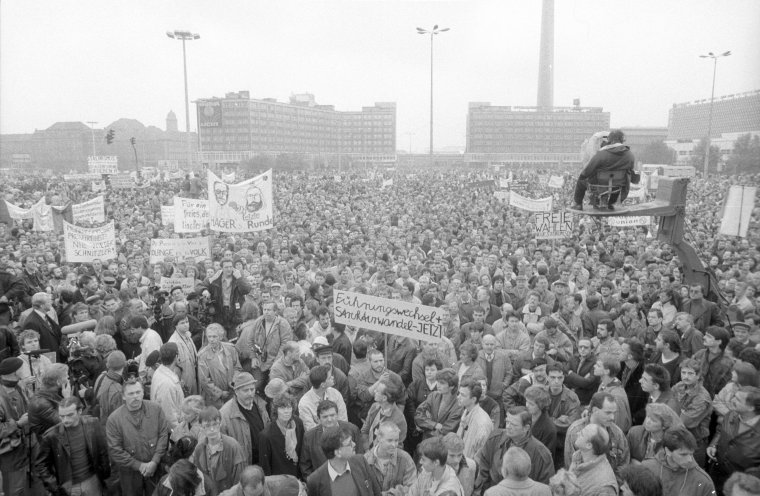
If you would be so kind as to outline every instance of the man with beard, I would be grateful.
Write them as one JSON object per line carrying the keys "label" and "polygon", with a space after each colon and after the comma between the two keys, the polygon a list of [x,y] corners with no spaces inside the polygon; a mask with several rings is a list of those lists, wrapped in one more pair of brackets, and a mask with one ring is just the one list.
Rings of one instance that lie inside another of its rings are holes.
{"label": "man with beard", "polygon": [[236,439],[243,449],[247,465],[259,463],[259,435],[269,421],[265,400],[256,395],[256,381],[250,373],[240,372],[234,376],[233,384],[235,397],[224,404],[220,410],[221,420],[221,433]]}
{"label": "man with beard", "polygon": [[246,212],[250,214],[254,214],[263,208],[263,196],[261,190],[256,186],[252,186],[247,189],[245,194],[246,198]]}

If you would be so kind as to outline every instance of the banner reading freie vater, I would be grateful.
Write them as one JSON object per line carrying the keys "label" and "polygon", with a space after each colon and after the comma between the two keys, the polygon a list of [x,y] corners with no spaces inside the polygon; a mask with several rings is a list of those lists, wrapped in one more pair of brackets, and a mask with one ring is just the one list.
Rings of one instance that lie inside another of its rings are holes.
{"label": "banner reading freie vater", "polygon": [[442,310],[438,308],[346,291],[339,290],[334,293],[334,307],[335,321],[343,324],[396,335],[408,338],[438,343],[443,338]]}
{"label": "banner reading freie vater", "polygon": [[103,226],[95,228],[83,228],[63,221],[64,240],[66,253],[66,262],[90,262],[94,259],[108,260],[116,258],[115,233],[115,225],[113,221]]}
{"label": "banner reading freie vater", "polygon": [[272,169],[260,175],[237,184],[227,184],[210,171],[208,172],[209,218],[210,227],[213,231],[224,232],[255,232],[273,228]]}

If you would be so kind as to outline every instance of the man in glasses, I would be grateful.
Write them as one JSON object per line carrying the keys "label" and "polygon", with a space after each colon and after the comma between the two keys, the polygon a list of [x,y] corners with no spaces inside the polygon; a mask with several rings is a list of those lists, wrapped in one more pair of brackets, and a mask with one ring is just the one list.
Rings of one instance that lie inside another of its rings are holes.
{"label": "man in glasses", "polygon": [[381,488],[375,477],[371,473],[370,467],[363,456],[355,454],[355,444],[350,430],[344,427],[327,431],[323,435],[321,446],[327,461],[307,478],[308,493],[317,495],[328,494],[338,495],[381,496]]}

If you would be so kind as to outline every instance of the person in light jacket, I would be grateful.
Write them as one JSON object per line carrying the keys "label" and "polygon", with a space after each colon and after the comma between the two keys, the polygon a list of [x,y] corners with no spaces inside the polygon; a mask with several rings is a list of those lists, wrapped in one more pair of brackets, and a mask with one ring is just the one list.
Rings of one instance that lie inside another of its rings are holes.
{"label": "person in light jacket", "polygon": [[151,383],[150,397],[152,401],[160,405],[164,412],[168,423],[172,429],[176,428],[181,418],[181,408],[184,395],[176,369],[176,365],[178,356],[178,349],[177,344],[172,342],[162,345],[159,352],[161,364],[153,375]]}
{"label": "person in light jacket", "polygon": [[551,496],[552,492],[549,486],[532,480],[529,476],[531,469],[531,460],[529,455],[522,449],[513,445],[505,452],[502,462],[501,471],[504,478],[497,485],[493,486],[485,491],[484,496]]}
{"label": "person in light jacket", "polygon": [[224,328],[218,324],[210,324],[207,328],[205,333],[207,344],[200,351],[198,355],[198,375],[201,394],[208,405],[212,405],[219,409],[235,394],[232,384],[235,374],[242,371],[237,351],[234,345],[222,341],[225,333]]}

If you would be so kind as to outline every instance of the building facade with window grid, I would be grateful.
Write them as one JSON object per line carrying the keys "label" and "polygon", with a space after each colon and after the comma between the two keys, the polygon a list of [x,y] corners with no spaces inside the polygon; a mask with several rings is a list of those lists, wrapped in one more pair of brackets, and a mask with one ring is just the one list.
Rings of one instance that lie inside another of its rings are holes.
{"label": "building facade with window grid", "polygon": [[201,99],[196,102],[201,156],[204,161],[225,162],[239,161],[260,154],[302,154],[314,157],[340,156],[352,161],[395,161],[396,141],[396,104],[392,102],[379,102],[371,107],[364,107],[359,111],[336,111],[333,105],[318,105],[311,94],[292,95],[288,103],[280,102],[270,98],[252,100],[248,91],[226,93],[224,98]]}
{"label": "building facade with window grid", "polygon": [[470,102],[467,117],[467,129],[466,162],[539,163],[551,164],[580,162],[580,148],[584,141],[598,131],[609,129],[611,115],[600,107],[558,107],[546,108],[540,107],[494,106],[487,102]]}

